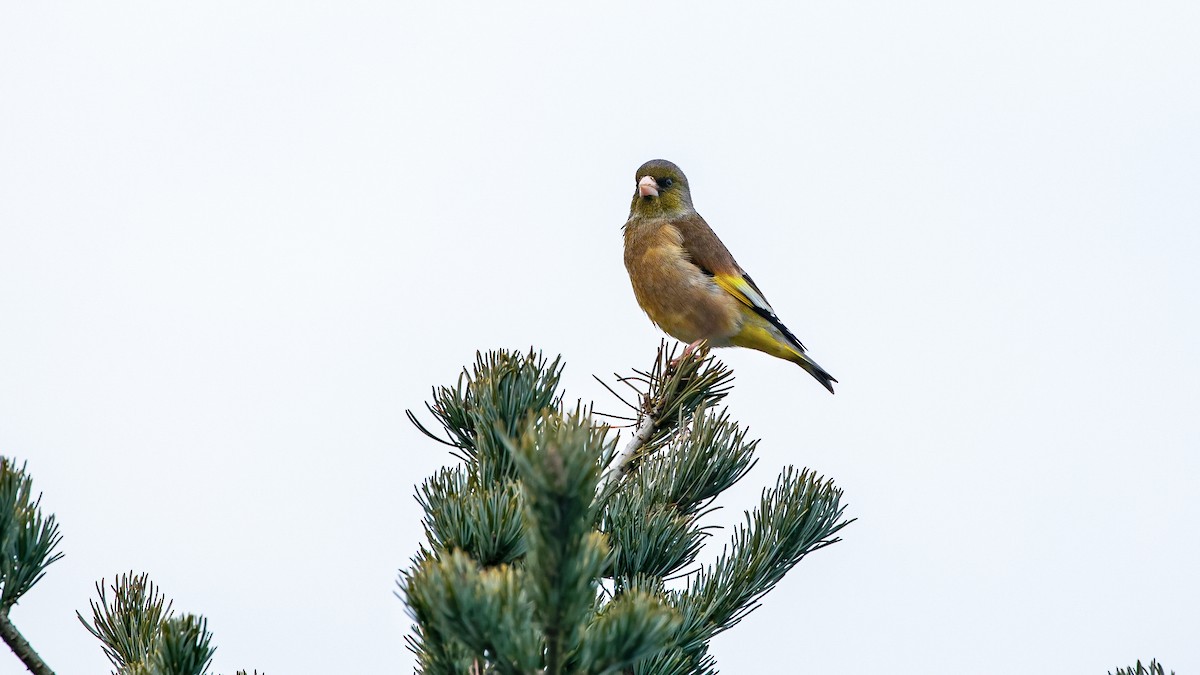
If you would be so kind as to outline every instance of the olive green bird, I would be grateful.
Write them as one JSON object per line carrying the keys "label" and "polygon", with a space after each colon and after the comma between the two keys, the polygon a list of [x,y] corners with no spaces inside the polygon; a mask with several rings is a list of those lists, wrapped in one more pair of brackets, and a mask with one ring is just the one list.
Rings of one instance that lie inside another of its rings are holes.
{"label": "olive green bird", "polygon": [[759,289],[693,206],[687,178],[675,164],[662,159],[645,162],[634,175],[637,185],[624,231],[624,259],[637,301],[653,322],[668,334],[688,344],[685,355],[705,341],[712,347],[738,346],[752,348],[797,364],[833,393],[834,378],[808,356],[802,343],[783,325]]}

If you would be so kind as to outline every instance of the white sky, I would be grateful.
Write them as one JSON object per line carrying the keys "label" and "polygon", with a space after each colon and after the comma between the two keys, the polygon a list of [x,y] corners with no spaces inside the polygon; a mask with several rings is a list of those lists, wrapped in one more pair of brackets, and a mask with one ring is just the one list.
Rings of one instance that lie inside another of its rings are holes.
{"label": "white sky", "polygon": [[[209,617],[221,673],[251,667],[271,673],[412,672],[403,640],[409,625],[393,583],[421,538],[413,486],[451,457],[408,425],[403,409],[421,407],[431,386],[451,383],[477,349],[532,346],[565,356],[567,395],[618,407],[590,376],[649,366],[660,336],[635,304],[621,260],[621,230],[639,163],[664,156],[688,172],[696,204],[814,356],[842,382],[833,398],[796,367],[751,351],[721,351],[739,377],[729,406],[762,442],[759,463],[713,522],[734,521],[785,463],[808,465],[837,479],[857,520],[841,543],[804,561],[748,620],[713,643],[723,672],[998,673],[1021,669],[1084,675],[1155,656],[1180,673],[1200,671],[1200,430],[1200,196],[1200,4],[1189,2],[842,2],[717,6],[652,3],[506,8],[431,2],[7,3],[0,12],[0,452],[27,461],[45,507],[60,517],[66,554],[12,616],[59,674],[105,672],[101,646],[76,622],[98,578],[147,570],[181,609]],[[0,674],[22,672],[14,658],[0,652]]]}

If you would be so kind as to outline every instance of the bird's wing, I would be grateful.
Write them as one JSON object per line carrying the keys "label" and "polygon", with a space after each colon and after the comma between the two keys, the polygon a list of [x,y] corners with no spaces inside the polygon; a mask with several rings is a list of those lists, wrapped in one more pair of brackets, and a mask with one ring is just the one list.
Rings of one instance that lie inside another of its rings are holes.
{"label": "bird's wing", "polygon": [[729,251],[703,219],[697,214],[691,214],[672,223],[682,235],[682,246],[692,262],[711,278],[720,287],[777,328],[803,352],[805,347],[780,321],[767,300],[750,277],[737,263]]}
{"label": "bird's wing", "polygon": [[773,310],[763,294],[735,260],[723,243],[699,215],[693,213],[672,223],[682,235],[682,245],[690,260],[721,287],[750,308],[757,310],[765,310],[773,314]]}

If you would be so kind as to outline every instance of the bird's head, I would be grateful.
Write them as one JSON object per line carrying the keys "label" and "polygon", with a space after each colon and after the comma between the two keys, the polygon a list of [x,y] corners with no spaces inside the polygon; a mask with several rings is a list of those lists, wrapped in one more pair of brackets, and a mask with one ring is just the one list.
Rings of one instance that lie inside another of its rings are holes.
{"label": "bird's head", "polygon": [[673,215],[692,210],[692,205],[688,183],[685,175],[676,165],[666,160],[657,159],[644,163],[635,174],[636,187],[631,206],[631,215],[653,216],[664,215]]}

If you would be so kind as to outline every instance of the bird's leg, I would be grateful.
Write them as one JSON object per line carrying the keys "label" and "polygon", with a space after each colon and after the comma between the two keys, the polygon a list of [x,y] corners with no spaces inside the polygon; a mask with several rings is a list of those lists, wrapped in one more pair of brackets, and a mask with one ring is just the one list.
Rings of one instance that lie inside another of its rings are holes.
{"label": "bird's leg", "polygon": [[702,344],[706,341],[703,337],[695,341],[694,341],[686,346],[680,356],[670,361],[670,366],[677,366],[679,362],[686,358]]}

